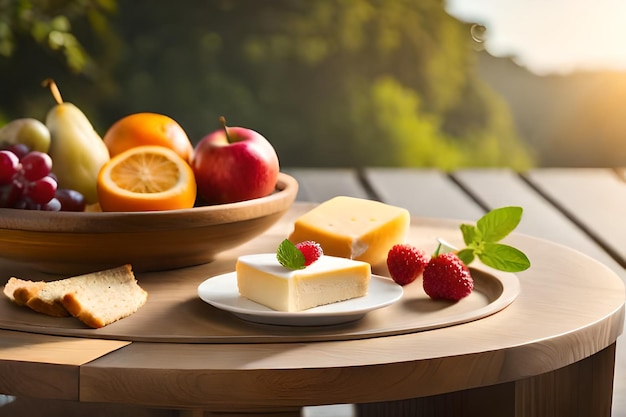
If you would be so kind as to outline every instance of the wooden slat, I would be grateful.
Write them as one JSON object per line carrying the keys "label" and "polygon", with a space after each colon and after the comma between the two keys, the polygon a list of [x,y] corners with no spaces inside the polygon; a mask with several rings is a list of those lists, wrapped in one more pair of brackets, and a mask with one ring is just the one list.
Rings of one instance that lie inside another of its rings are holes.
{"label": "wooden slat", "polygon": [[80,338],[59,337],[38,335],[29,333],[0,330],[0,360],[16,360],[37,363],[48,363],[58,365],[80,366],[129,344],[130,342],[126,341]]}
{"label": "wooden slat", "polygon": [[423,169],[406,169],[372,168],[365,171],[365,177],[374,192],[383,201],[390,204],[406,208],[415,216],[430,217],[439,217],[469,220],[474,220],[482,215],[483,209],[445,174],[437,170]]}
{"label": "wooden slat", "polygon": [[[454,178],[465,188],[490,209],[511,205],[523,206],[524,212],[522,221],[515,231],[543,238],[569,246],[593,257],[611,268],[618,274],[622,274],[622,268],[596,243],[582,230],[570,220],[556,207],[539,194],[517,174],[510,170],[495,170],[467,169],[454,172]],[[536,171],[536,175],[541,175],[540,171]]]}
{"label": "wooden slat", "polygon": [[339,195],[363,198],[369,198],[368,194],[361,184],[356,171],[348,169],[327,169],[305,168],[288,168],[283,170],[297,179],[299,185],[299,189],[297,197],[297,201],[322,202]]}
{"label": "wooden slat", "polygon": [[0,392],[6,394],[70,400],[78,400],[79,376],[79,367],[91,361],[129,344],[129,342],[48,336],[26,333],[0,330]]}
{"label": "wooden slat", "polygon": [[530,182],[539,190],[549,196],[552,201],[582,227],[603,246],[606,251],[613,255],[622,266],[626,267],[626,222],[624,216],[626,205],[626,184],[612,170],[606,169],[553,169],[531,170],[527,175]]}

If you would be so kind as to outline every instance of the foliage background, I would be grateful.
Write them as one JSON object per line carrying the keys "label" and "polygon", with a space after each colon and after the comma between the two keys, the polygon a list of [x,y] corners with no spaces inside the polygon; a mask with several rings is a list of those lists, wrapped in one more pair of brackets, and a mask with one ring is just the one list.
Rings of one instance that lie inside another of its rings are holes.
{"label": "foliage background", "polygon": [[520,170],[531,167],[536,159],[529,145],[519,137],[508,104],[482,79],[478,71],[476,48],[468,26],[446,14],[441,0],[320,0],[181,0],[174,2],[95,0],[0,0],[0,70],[4,76],[0,84],[0,113],[6,121],[22,116],[43,119],[53,100],[40,81],[54,77],[65,99],[83,109],[101,136],[114,121],[127,114],[144,111],[168,114],[184,127],[193,143],[217,128],[218,117],[224,115],[231,125],[245,126],[261,132],[275,145],[283,166],[420,166],[450,169],[465,166],[507,166]]}

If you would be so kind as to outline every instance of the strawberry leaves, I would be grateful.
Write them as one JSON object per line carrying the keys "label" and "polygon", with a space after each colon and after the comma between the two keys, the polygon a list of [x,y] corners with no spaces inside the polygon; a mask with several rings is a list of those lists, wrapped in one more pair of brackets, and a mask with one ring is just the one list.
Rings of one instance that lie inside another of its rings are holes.
{"label": "strawberry leaves", "polygon": [[460,227],[466,247],[457,253],[458,257],[467,265],[477,257],[482,263],[495,269],[508,272],[518,272],[530,268],[530,261],[524,253],[514,247],[498,242],[511,233],[517,226],[521,220],[523,208],[514,206],[508,206],[492,210],[479,219],[475,225],[463,224]]}

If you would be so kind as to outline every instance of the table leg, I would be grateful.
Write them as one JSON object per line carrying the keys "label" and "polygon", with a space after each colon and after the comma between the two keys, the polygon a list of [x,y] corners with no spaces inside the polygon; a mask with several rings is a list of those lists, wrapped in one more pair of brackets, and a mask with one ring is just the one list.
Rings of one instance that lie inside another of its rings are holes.
{"label": "table leg", "polygon": [[396,401],[362,404],[356,404],[358,417],[490,417],[515,417],[512,413],[514,401],[515,401],[513,384],[509,383],[426,397]]}
{"label": "table leg", "polygon": [[590,357],[555,371],[513,382],[420,398],[396,401],[362,404],[356,404],[358,417],[522,417],[566,417],[570,416],[587,417],[611,417],[611,412],[615,356],[615,344],[612,345]]}
{"label": "table leg", "polygon": [[543,417],[554,416],[611,417],[616,343],[595,354],[583,360],[552,372],[516,382],[515,392],[516,400],[515,417]]}

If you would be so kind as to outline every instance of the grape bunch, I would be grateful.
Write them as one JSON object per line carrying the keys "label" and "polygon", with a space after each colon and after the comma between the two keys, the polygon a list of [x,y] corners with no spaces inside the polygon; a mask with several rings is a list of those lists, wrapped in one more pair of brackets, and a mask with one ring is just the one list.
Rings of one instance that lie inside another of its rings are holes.
{"label": "grape bunch", "polygon": [[52,171],[52,160],[48,154],[37,151],[32,151],[26,146],[18,143],[0,151],[0,207],[33,210],[56,211],[84,211],[85,203],[83,195],[74,190],[60,189]]}

